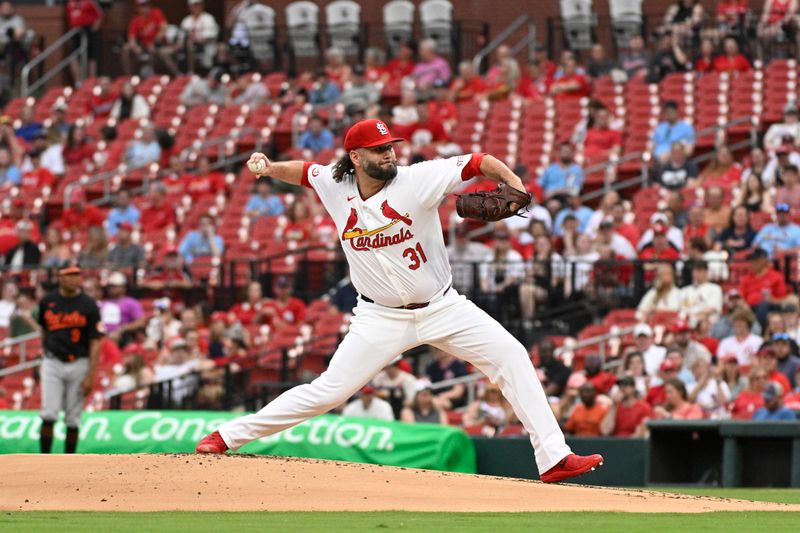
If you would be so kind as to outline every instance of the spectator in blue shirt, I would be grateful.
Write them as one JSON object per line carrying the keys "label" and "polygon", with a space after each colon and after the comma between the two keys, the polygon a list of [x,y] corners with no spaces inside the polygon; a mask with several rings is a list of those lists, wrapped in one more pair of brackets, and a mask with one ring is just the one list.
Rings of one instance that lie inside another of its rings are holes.
{"label": "spectator in blue shirt", "polygon": [[204,214],[200,216],[198,223],[198,229],[190,231],[184,238],[179,247],[179,251],[187,265],[191,263],[197,257],[212,257],[221,258],[224,252],[224,245],[223,240],[220,236],[216,234],[213,217],[209,214]]}
{"label": "spectator in blue shirt", "polygon": [[127,223],[135,227],[138,225],[140,218],[140,211],[135,206],[131,204],[129,191],[123,189],[118,192],[116,198],[115,207],[109,211],[107,218],[107,233],[111,236],[115,236],[118,230],[118,226],[123,223]]}
{"label": "spectator in blue shirt", "polygon": [[15,131],[16,136],[22,139],[27,143],[31,144],[38,134],[43,131],[43,124],[39,122],[35,121],[35,113],[33,105],[27,105],[22,108],[20,115],[21,124]]}
{"label": "spectator in blue shirt", "polygon": [[582,168],[573,161],[573,148],[570,143],[564,142],[559,145],[559,161],[551,164],[545,170],[540,179],[540,184],[544,191],[545,195],[548,199],[556,196],[562,197],[580,193],[585,179]]}
{"label": "spectator in blue shirt", "polygon": [[246,214],[251,218],[255,218],[263,216],[273,216],[282,215],[285,210],[284,206],[279,196],[271,194],[270,182],[268,177],[260,177],[257,182],[255,194],[251,195],[246,205],[245,210]]}
{"label": "spectator in blue shirt", "polygon": [[21,184],[21,170],[14,164],[10,150],[5,147],[0,147],[0,189],[5,188]]}
{"label": "spectator in blue shirt", "polygon": [[304,149],[308,149],[315,155],[323,150],[334,148],[334,136],[332,132],[323,126],[322,118],[314,115],[310,120],[307,129],[299,139],[298,148]]}
{"label": "spectator in blue shirt", "polygon": [[790,205],[784,203],[780,203],[775,206],[776,214],[776,222],[765,225],[761,229],[757,234],[753,242],[753,247],[765,249],[771,258],[778,251],[800,247],[800,227],[791,221]]}
{"label": "spectator in blue shirt", "polygon": [[148,125],[142,128],[140,138],[131,142],[127,152],[127,162],[133,167],[141,167],[153,162],[158,162],[161,154],[161,147],[157,141],[155,129],[153,125]]}
{"label": "spectator in blue shirt", "polygon": [[682,143],[688,157],[692,154],[696,140],[695,135],[695,131],[692,125],[684,121],[679,120],[678,105],[675,101],[666,101],[662,109],[663,121],[657,125],[652,137],[653,149],[653,154],[659,163],[665,163],[669,157],[672,145],[677,142]]}
{"label": "spectator in blue shirt", "polygon": [[778,382],[770,382],[764,390],[762,394],[765,405],[754,413],[752,420],[768,421],[781,420],[796,420],[795,412],[782,405],[783,388]]}
{"label": "spectator in blue shirt", "polygon": [[575,194],[569,196],[567,206],[559,211],[554,222],[554,235],[559,236],[564,236],[564,230],[563,225],[567,217],[571,216],[577,220],[578,224],[578,232],[583,233],[587,231],[589,222],[594,213],[592,209],[582,205],[581,199],[579,195]]}
{"label": "spectator in blue shirt", "polygon": [[341,92],[337,84],[328,78],[324,68],[318,68],[316,75],[316,79],[311,88],[309,95],[309,103],[321,107],[327,106],[333,104],[339,99]]}

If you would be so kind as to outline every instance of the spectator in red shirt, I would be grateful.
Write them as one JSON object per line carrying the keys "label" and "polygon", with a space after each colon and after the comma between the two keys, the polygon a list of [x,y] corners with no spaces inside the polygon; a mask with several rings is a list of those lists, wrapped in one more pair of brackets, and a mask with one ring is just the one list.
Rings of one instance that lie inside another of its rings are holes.
{"label": "spectator in red shirt", "polygon": [[184,266],[183,259],[174,245],[168,245],[163,252],[165,252],[163,260],[159,266],[152,270],[142,284],[143,288],[159,291],[163,291],[162,294],[173,300],[181,300],[183,297],[183,290],[190,289],[193,285],[191,275]]}
{"label": "spectator in red shirt", "polygon": [[702,238],[708,245],[709,226],[705,222],[703,208],[699,205],[693,205],[688,212],[688,219],[683,231],[684,235],[684,242],[688,243],[694,238]]}
{"label": "spectator in red shirt", "polygon": [[471,61],[462,61],[458,67],[458,74],[451,83],[450,88],[451,99],[457,102],[471,100],[484,94],[488,91],[488,86],[485,80],[475,72]]}
{"label": "spectator in red shirt", "polygon": [[404,41],[399,44],[394,58],[387,62],[385,69],[389,76],[389,80],[397,82],[410,75],[413,71],[415,66],[414,58],[414,51],[410,43]]}
{"label": "spectator in red shirt", "polygon": [[[607,108],[603,107],[595,111],[593,125],[587,129],[585,138],[583,151],[585,160],[589,162],[602,160],[606,160],[612,155],[619,155],[622,147],[623,139],[622,132],[611,128],[610,123],[611,114]],[[583,166],[589,166],[586,161]]]}
{"label": "spectator in red shirt", "polygon": [[122,61],[123,71],[127,74],[133,74],[132,65],[138,64],[139,58],[144,52],[148,53],[151,63],[156,56],[156,47],[163,38],[167,25],[167,21],[161,9],[151,6],[150,0],[137,0],[137,14],[131,21],[128,27],[128,42],[123,46]]}
{"label": "spectator in red shirt", "polygon": [[271,319],[271,324],[273,328],[278,328],[288,324],[296,325],[304,323],[306,312],[306,306],[304,302],[298,298],[292,296],[292,280],[287,276],[280,275],[276,277],[273,286],[273,293],[275,298],[271,301],[266,313]]}
{"label": "spectator in red shirt", "polygon": [[749,420],[757,410],[764,406],[764,402],[762,394],[768,382],[768,373],[757,365],[754,365],[749,372],[748,387],[740,392],[734,401],[730,411],[732,419]]}
{"label": "spectator in red shirt", "polygon": [[190,195],[195,202],[203,198],[213,197],[220,193],[225,192],[226,186],[224,174],[218,171],[212,171],[210,168],[210,159],[206,156],[201,156],[198,160],[195,175],[187,175],[183,177],[184,183],[184,193]]}
{"label": "spectator in red shirt", "polygon": [[748,256],[751,271],[743,276],[740,281],[739,290],[746,303],[754,310],[761,324],[765,323],[767,314],[774,309],[779,308],[782,300],[787,294],[787,289],[783,275],[774,269],[771,265],[765,250],[758,248]]}
{"label": "spectator in red shirt", "polygon": [[577,72],[577,64],[574,56],[570,55],[564,58],[563,67],[563,75],[550,85],[550,95],[557,100],[564,100],[577,99],[589,96],[590,85],[585,75]]}
{"label": "spectator in red shirt", "polygon": [[634,378],[630,376],[626,376],[621,378],[616,382],[619,389],[619,397],[616,399],[614,411],[615,421],[613,436],[622,437],[629,437],[633,436],[638,437],[644,436],[646,429],[645,423],[652,413],[652,408],[647,402],[639,398],[637,392]]}
{"label": "spectator in red shirt", "polygon": [[[80,28],[81,32],[76,36],[73,42],[73,51],[80,47],[81,35],[85,36],[87,44],[88,60],[88,76],[93,79],[97,74],[98,32],[102,24],[103,12],[95,0],[67,0],[66,11],[69,28]],[[69,64],[73,80],[77,82],[81,80],[78,60],[74,60]]]}
{"label": "spectator in red shirt", "polygon": [[79,188],[74,188],[70,195],[70,207],[63,212],[62,217],[62,223],[64,228],[72,232],[80,233],[86,231],[89,227],[98,226],[102,226],[105,220],[105,214],[101,209],[91,204],[87,203],[84,190]]}
{"label": "spectator in red shirt", "polygon": [[644,265],[646,272],[645,277],[646,281],[651,281],[655,276],[655,271],[659,265],[656,261],[676,261],[680,259],[680,255],[678,251],[672,247],[667,237],[667,226],[661,222],[657,222],[653,227],[653,239],[651,243],[645,246],[639,254],[639,259],[646,261],[654,261]]}
{"label": "spectator in red shirt", "polygon": [[82,163],[90,163],[95,152],[94,147],[88,138],[84,127],[80,124],[73,124],[69,129],[63,151],[64,162],[68,165],[76,165]]}
{"label": "spectator in red shirt", "polygon": [[664,382],[677,377],[679,369],[673,360],[669,359],[665,359],[661,364],[659,369],[660,371],[661,383],[650,387],[647,392],[646,399],[647,402],[650,406],[655,407],[663,405],[666,398]]}
{"label": "spectator in red shirt", "polygon": [[423,101],[417,104],[417,113],[418,119],[411,127],[408,134],[408,140],[414,145],[418,147],[423,147],[436,146],[449,141],[449,137],[442,123],[438,118],[430,114],[428,103]]}
{"label": "spectator in red shirt", "polygon": [[623,202],[619,201],[612,205],[610,213],[612,220],[614,231],[629,241],[634,248],[638,244],[640,237],[639,231],[635,224],[631,223],[625,221],[625,206]]}
{"label": "spectator in red shirt", "polygon": [[532,60],[524,69],[517,86],[516,92],[520,95],[527,99],[539,101],[543,100],[549,91],[549,80],[544,71],[543,66],[536,60]]}
{"label": "spectator in red shirt", "polygon": [[724,54],[715,57],[713,64],[714,71],[719,72],[745,72],[751,70],[752,67],[746,57],[740,53],[737,41],[732,37],[727,37],[724,41],[723,48]]}
{"label": "spectator in red shirt", "polygon": [[104,76],[98,79],[97,86],[93,89],[91,97],[87,103],[86,108],[86,113],[96,119],[104,119],[108,117],[117,98],[117,94],[113,92],[112,82],[110,78]]}
{"label": "spectator in red shirt", "polygon": [[146,202],[140,208],[141,215],[140,220],[141,227],[144,234],[156,233],[170,228],[174,228],[176,224],[175,207],[166,200],[166,188],[160,183],[152,183],[149,188]]}
{"label": "spectator in red shirt", "polygon": [[741,183],[742,168],[735,160],[732,153],[728,147],[724,145],[718,145],[716,149],[716,157],[705,167],[696,180],[690,183],[690,187],[699,187],[707,189],[713,186],[719,186],[728,189],[737,186]]}
{"label": "spectator in red shirt", "polygon": [[289,205],[286,211],[288,222],[280,234],[280,240],[285,242],[294,241],[301,243],[306,242],[311,239],[313,234],[311,214],[308,206],[302,198],[295,198],[292,204]]}
{"label": "spectator in red shirt", "polygon": [[585,363],[585,370],[587,381],[593,384],[598,394],[607,394],[616,382],[616,376],[612,373],[604,370],[602,360],[599,356],[591,355],[586,358]]}
{"label": "spectator in red shirt", "polygon": [[41,166],[41,159],[42,151],[35,148],[28,153],[31,168],[22,174],[20,186],[23,190],[30,191],[36,190],[42,192],[45,187],[51,190],[55,183],[56,179],[50,170]]}
{"label": "spectator in red shirt", "polygon": [[245,301],[236,304],[230,309],[230,313],[243,325],[249,325],[262,324],[267,322],[267,311],[270,305],[264,298],[261,283],[258,281],[250,281],[247,286]]}
{"label": "spectator in red shirt", "polygon": [[447,132],[451,132],[457,121],[457,109],[453,101],[450,100],[448,86],[446,82],[442,80],[438,80],[433,84],[434,95],[428,104],[430,116],[441,121]]}
{"label": "spectator in red shirt", "polygon": [[792,389],[791,384],[787,376],[780,372],[777,367],[777,354],[773,346],[766,346],[757,352],[757,366],[762,370],[767,373],[767,380],[770,382],[775,382],[780,384],[783,391],[788,391]]}
{"label": "spectator in red shirt", "polygon": [[544,44],[537,44],[535,50],[534,61],[539,65],[542,74],[548,85],[558,69],[558,67],[554,61],[550,59],[547,48]]}
{"label": "spectator in red shirt", "polygon": [[714,56],[715,52],[715,45],[713,40],[709,38],[703,38],[700,44],[699,55],[694,63],[694,68],[697,73],[707,73],[713,71],[715,58]]}
{"label": "spectator in red shirt", "polygon": [[184,193],[185,186],[193,177],[186,172],[183,160],[179,155],[172,155],[169,161],[169,167],[166,172],[162,177],[161,184],[164,188],[167,199],[171,202],[180,202],[181,198]]}

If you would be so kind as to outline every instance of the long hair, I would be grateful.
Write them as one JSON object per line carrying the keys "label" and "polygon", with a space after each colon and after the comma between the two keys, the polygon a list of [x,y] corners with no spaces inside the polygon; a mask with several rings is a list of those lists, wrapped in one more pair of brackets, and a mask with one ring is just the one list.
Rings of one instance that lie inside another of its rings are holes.
{"label": "long hair", "polygon": [[333,169],[333,180],[338,183],[342,182],[345,178],[354,176],[355,168],[353,163],[350,158],[349,151],[336,163]]}

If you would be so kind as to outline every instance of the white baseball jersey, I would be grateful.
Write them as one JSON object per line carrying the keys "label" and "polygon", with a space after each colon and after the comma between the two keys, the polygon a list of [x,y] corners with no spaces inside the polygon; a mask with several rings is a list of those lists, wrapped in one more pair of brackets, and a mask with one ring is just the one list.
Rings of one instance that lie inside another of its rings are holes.
{"label": "white baseball jersey", "polygon": [[438,211],[438,207],[443,198],[457,187],[461,182],[480,174],[479,167],[484,154],[470,154],[451,158],[424,162],[409,166],[399,166],[397,176],[391,180],[377,193],[365,200],[361,196],[354,178],[347,178],[337,184],[332,177],[333,165],[325,166],[309,162],[304,166],[302,184],[314,189],[334,221],[350,268],[350,276],[354,286],[359,293],[384,306],[394,307],[427,302],[447,288],[453,282]]}

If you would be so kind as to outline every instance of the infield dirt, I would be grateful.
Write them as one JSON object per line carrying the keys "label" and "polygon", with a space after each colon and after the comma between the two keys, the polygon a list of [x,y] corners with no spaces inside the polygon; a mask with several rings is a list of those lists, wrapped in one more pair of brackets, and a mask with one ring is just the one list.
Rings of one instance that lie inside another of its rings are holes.
{"label": "infield dirt", "polygon": [[377,511],[390,510],[468,512],[531,511],[614,511],[633,512],[800,511],[800,506],[574,485],[548,485],[533,481],[328,461],[262,456],[201,456],[185,454],[142,455],[0,455],[0,510],[151,511]]}

